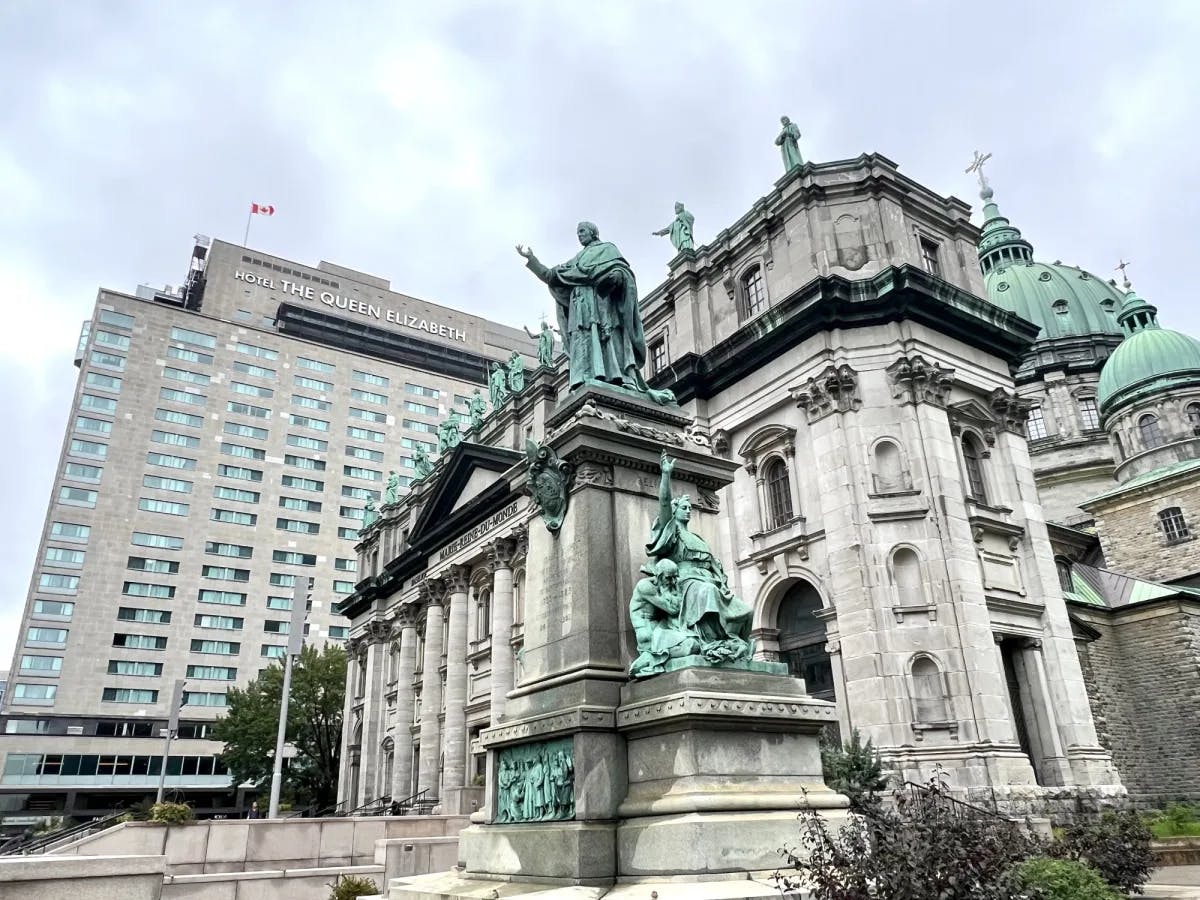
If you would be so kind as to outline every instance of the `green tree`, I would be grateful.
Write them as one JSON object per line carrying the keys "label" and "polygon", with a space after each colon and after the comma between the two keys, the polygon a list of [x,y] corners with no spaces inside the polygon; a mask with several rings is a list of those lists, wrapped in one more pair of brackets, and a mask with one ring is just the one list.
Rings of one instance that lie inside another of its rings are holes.
{"label": "green tree", "polygon": [[[342,647],[328,644],[322,651],[306,645],[294,665],[286,737],[298,750],[285,773],[285,790],[300,802],[328,806],[336,802],[347,657]],[[222,757],[230,771],[234,784],[251,783],[261,790],[270,786],[283,676],[282,666],[276,662],[245,686],[228,691],[228,713],[214,725],[214,738],[225,743]]]}
{"label": "green tree", "polygon": [[828,786],[849,798],[852,809],[857,810],[877,803],[877,795],[887,787],[888,779],[884,772],[881,757],[869,739],[864,743],[858,730],[853,729],[849,741],[840,746],[830,743],[822,743],[821,754],[825,780]]}

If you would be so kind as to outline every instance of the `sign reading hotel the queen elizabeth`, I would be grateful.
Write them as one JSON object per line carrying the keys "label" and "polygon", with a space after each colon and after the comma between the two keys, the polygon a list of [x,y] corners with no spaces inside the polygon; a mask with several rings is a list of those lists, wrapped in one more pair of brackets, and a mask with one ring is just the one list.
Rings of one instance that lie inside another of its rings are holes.
{"label": "sign reading hotel the queen elizabeth", "polygon": [[327,291],[317,291],[313,288],[281,277],[276,285],[276,278],[259,275],[241,270],[235,270],[235,279],[272,290],[278,290],[304,299],[317,301],[327,306],[409,328],[422,331],[430,335],[466,342],[466,332],[456,327],[436,323],[407,313],[403,313]]}

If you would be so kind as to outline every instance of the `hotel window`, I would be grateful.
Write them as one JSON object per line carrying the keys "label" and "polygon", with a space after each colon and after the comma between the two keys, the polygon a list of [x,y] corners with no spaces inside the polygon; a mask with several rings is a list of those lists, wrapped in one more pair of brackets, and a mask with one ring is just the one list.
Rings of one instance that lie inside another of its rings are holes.
{"label": "hotel window", "polygon": [[324,432],[329,432],[330,421],[291,413],[288,417],[290,425],[301,427],[305,427]]}
{"label": "hotel window", "polygon": [[351,399],[380,405],[386,405],[389,401],[386,395],[355,388],[351,388]]}
{"label": "hotel window", "polygon": [[[156,420],[194,428],[200,428],[204,425],[204,420],[203,416],[191,414],[176,410],[156,409],[155,414]],[[198,446],[198,439],[190,438],[186,440],[194,440]]]}
{"label": "hotel window", "polygon": [[250,459],[258,461],[264,460],[266,455],[264,449],[242,445],[222,442],[220,452],[224,455],[236,457]]}
{"label": "hotel window", "polygon": [[126,363],[125,357],[97,350],[92,352],[91,357],[92,364],[99,367],[112,369],[118,371],[124,371]]}
{"label": "hotel window", "polygon": [[270,418],[271,412],[266,408],[234,401],[229,401],[226,408],[228,412],[238,414],[265,419]]}
{"label": "hotel window", "polygon": [[224,630],[243,630],[244,619],[239,617],[224,616],[205,614],[196,614],[194,618],[194,627]]}
{"label": "hotel window", "polygon": [[[350,457],[375,462],[383,462],[384,455],[382,451],[374,450],[352,446],[345,447],[346,456]],[[407,447],[403,439],[401,444]],[[433,449],[431,445],[426,449]]]}
{"label": "hotel window", "polygon": [[277,376],[276,370],[244,362],[236,359],[233,363],[234,371],[254,377],[258,377],[268,379],[275,379]]}
{"label": "hotel window", "polygon": [[130,347],[130,338],[125,335],[120,335],[105,331],[94,331],[96,343],[122,350],[128,350]]}
{"label": "hotel window", "polygon": [[1168,543],[1175,543],[1190,539],[1190,530],[1180,507],[1170,507],[1158,512],[1159,524]]}
{"label": "hotel window", "polygon": [[351,438],[381,443],[385,441],[386,437],[384,433],[354,426],[347,426],[346,431],[347,436]]}
{"label": "hotel window", "polygon": [[214,358],[212,355],[189,349],[171,346],[167,350],[167,355],[172,358],[187,362],[203,364],[213,364]]}
{"label": "hotel window", "polygon": [[56,522],[52,522],[51,537],[62,540],[86,542],[90,535],[91,526],[74,523]]}
{"label": "hotel window", "polygon": [[440,390],[410,383],[406,383],[405,388],[407,392],[419,396],[427,397],[436,400],[440,398]]}
{"label": "hotel window", "polygon": [[209,385],[211,380],[210,376],[206,374],[197,373],[172,367],[165,367],[163,371],[164,377],[188,383],[205,386]]}
{"label": "hotel window", "polygon": [[418,432],[434,434],[437,432],[437,426],[432,424],[409,419],[403,419],[403,427]]}
{"label": "hotel window", "polygon": [[356,572],[358,568],[357,560],[344,558],[335,558],[335,569],[339,571]]}
{"label": "hotel window", "polygon": [[335,372],[336,368],[335,365],[312,359],[303,357],[297,357],[296,361],[298,367],[327,374]]}
{"label": "hotel window", "polygon": [[290,633],[290,622],[285,620],[265,620],[263,626],[263,632],[268,633],[286,635]]}
{"label": "hotel window", "polygon": [[205,680],[232,681],[236,679],[237,669],[233,667],[201,665],[188,665],[186,671],[186,677],[190,679]]}
{"label": "hotel window", "polygon": [[1078,406],[1081,425],[1084,431],[1099,430],[1100,424],[1097,402],[1094,398],[1078,398]]}
{"label": "hotel window", "polygon": [[223,707],[227,706],[227,698],[226,693],[185,691],[183,697],[183,705],[197,707],[203,706],[212,707]]}
{"label": "hotel window", "polygon": [[180,537],[148,533],[134,532],[131,538],[131,543],[135,545],[171,550],[182,550],[184,545],[184,539]]}
{"label": "hotel window", "polygon": [[940,278],[942,274],[942,268],[940,262],[940,246],[938,242],[925,236],[919,236],[919,243],[922,266],[932,275]]}
{"label": "hotel window", "polygon": [[1043,413],[1042,407],[1040,405],[1031,407],[1029,412],[1026,424],[1027,437],[1031,440],[1037,440],[1046,438],[1048,433]]}
{"label": "hotel window", "polygon": [[117,401],[111,398],[98,396],[84,393],[81,398],[81,407],[105,414],[115,414],[117,407]]}
{"label": "hotel window", "polygon": [[220,580],[227,580],[241,582],[248,582],[250,579],[250,570],[223,566],[202,565],[202,577]]}
{"label": "hotel window", "polygon": [[279,498],[279,507],[284,509],[303,512],[317,513],[321,512],[322,505],[320,501],[283,496]]}
{"label": "hotel window", "polygon": [[239,642],[234,642],[194,639],[190,643],[190,651],[194,653],[235,656],[239,654],[241,646]]}
{"label": "hotel window", "polygon": [[96,372],[88,372],[85,377],[85,382],[89,387],[116,392],[120,392],[122,387],[122,379],[115,376],[111,376]]}
{"label": "hotel window", "polygon": [[66,504],[71,505],[91,507],[95,507],[98,495],[96,491],[93,491],[75,487],[63,486],[59,492],[59,501]]}
{"label": "hotel window", "polygon": [[92,457],[102,459],[107,457],[108,445],[102,443],[80,439],[72,439],[69,452],[73,455]]}
{"label": "hotel window", "polygon": [[667,361],[666,342],[665,338],[659,338],[650,345],[650,353],[651,371],[653,375],[664,370],[667,366]]}
{"label": "hotel window", "polygon": [[142,483],[144,487],[168,491],[184,493],[192,493],[193,483],[189,481],[152,475],[144,475]]}
{"label": "hotel window", "polygon": [[278,352],[274,350],[254,345],[238,342],[235,346],[236,351],[240,353],[271,361],[278,360]]}
{"label": "hotel window", "polygon": [[172,615],[171,611],[143,608],[119,607],[118,611],[117,620],[153,624],[170,624]]}
{"label": "hotel window", "polygon": [[432,406],[415,401],[405,401],[405,409],[410,412],[432,416],[437,416],[439,412],[437,407]]}
{"label": "hotel window", "polygon": [[288,487],[319,492],[324,490],[325,485],[323,481],[290,475],[283,475],[281,478],[281,486]]}
{"label": "hotel window", "polygon": [[328,446],[328,442],[324,440],[301,435],[288,434],[286,441],[288,446],[321,452],[327,451]]}
{"label": "hotel window", "polygon": [[361,508],[348,506],[340,506],[339,511],[339,515],[342,517],[361,520],[365,517],[364,510]]}
{"label": "hotel window", "polygon": [[168,640],[166,636],[119,633],[114,633],[112,646],[129,649],[166,650]]}
{"label": "hotel window", "polygon": [[200,589],[198,593],[198,602],[221,605],[242,607],[246,606],[247,594],[239,592],[214,590],[210,589]]}
{"label": "hotel window", "polygon": [[1164,439],[1159,421],[1156,416],[1148,414],[1139,419],[1138,427],[1142,443],[1146,449],[1151,449],[1164,444]]}
{"label": "hotel window", "polygon": [[55,698],[58,685],[16,683],[13,695],[14,703],[22,701],[51,701]]}
{"label": "hotel window", "polygon": [[216,472],[219,476],[242,480],[246,480],[254,482],[263,482],[263,471],[246,467],[223,464],[219,464]]}
{"label": "hotel window", "polygon": [[274,550],[272,556],[273,562],[292,565],[311,566],[315,566],[317,562],[317,558],[315,554],[308,554],[291,551],[278,550]]}
{"label": "hotel window", "polygon": [[265,658],[272,659],[284,659],[287,654],[285,645],[263,644],[261,646],[260,655]]}
{"label": "hotel window", "polygon": [[78,416],[75,421],[75,430],[84,431],[107,435],[112,433],[112,423],[108,421],[95,419],[83,416]]}
{"label": "hotel window", "polygon": [[157,574],[178,574],[180,563],[175,560],[166,560],[133,556],[128,556],[126,568],[131,570]]}
{"label": "hotel window", "polygon": [[208,398],[204,395],[164,387],[160,389],[159,395],[161,399],[171,402],[176,402],[198,406],[205,406]]}
{"label": "hotel window", "polygon": [[245,383],[233,381],[230,385],[231,390],[235,393],[251,396],[263,399],[271,399],[274,395],[273,389]]}
{"label": "hotel window", "polygon": [[151,451],[147,453],[147,464],[149,465],[182,470],[195,470],[197,466],[197,460],[190,458],[182,457],[174,455]]}
{"label": "hotel window", "polygon": [[108,660],[107,674],[111,675],[126,676],[157,677],[161,676],[163,663],[126,660]]}
{"label": "hotel window", "polygon": [[290,611],[293,605],[291,597],[275,596],[267,596],[266,609],[273,610]]}
{"label": "hotel window", "polygon": [[205,545],[205,554],[246,559],[253,557],[253,546],[207,541]]}
{"label": "hotel window", "polygon": [[298,394],[291,394],[291,402],[295,405],[304,408],[313,409],[319,411],[326,412],[330,410],[332,406],[330,402]]}
{"label": "hotel window", "polygon": [[132,703],[149,704],[157,703],[158,690],[123,688],[103,688],[102,695],[102,702]]}
{"label": "hotel window", "polygon": [[91,482],[99,482],[103,471],[101,467],[72,462],[68,462],[64,468],[64,477],[71,478],[77,480]]}
{"label": "hotel window", "polygon": [[213,335],[195,331],[179,327],[172,327],[170,337],[171,341],[178,341],[204,347],[210,349],[216,348],[217,338]]}
{"label": "hotel window", "polygon": [[39,627],[31,627],[27,629],[26,640],[26,644],[65,644],[69,633],[67,629],[62,629]]}
{"label": "hotel window", "polygon": [[761,266],[755,265],[742,275],[740,281],[740,289],[746,318],[752,318],[767,309],[767,295],[764,276]]}
{"label": "hotel window", "polygon": [[967,480],[967,496],[980,503],[987,504],[987,494],[982,462],[982,453],[978,441],[973,435],[967,434],[961,439],[961,448]]}
{"label": "hotel window", "polygon": [[124,581],[122,588],[122,595],[163,599],[174,599],[176,588],[171,585]]}
{"label": "hotel window", "polygon": [[223,430],[228,434],[260,440],[266,440],[269,435],[269,430],[240,423],[230,422],[225,422]]}
{"label": "hotel window", "polygon": [[318,534],[320,530],[320,525],[316,523],[285,518],[276,518],[276,529],[294,533],[309,534]]}
{"label": "hotel window", "polygon": [[347,485],[343,485],[341,492],[341,496],[348,498],[364,501],[371,500],[378,501],[380,498],[380,492],[361,487]]}
{"label": "hotel window", "polygon": [[348,594],[353,592],[354,588],[354,584],[352,581],[344,580],[333,580],[333,592],[340,594]]}
{"label": "hotel window", "polygon": [[257,514],[219,508],[215,508],[210,511],[210,520],[219,522],[249,526],[255,526],[257,523]]}
{"label": "hotel window", "polygon": [[44,562],[48,565],[63,568],[82,568],[86,555],[86,551],[71,549],[50,547],[45,549]]}
{"label": "hotel window", "polygon": [[365,410],[353,407],[350,407],[348,411],[349,417],[379,424],[386,424],[387,420],[387,415],[381,412]]}
{"label": "hotel window", "polygon": [[39,590],[51,591],[67,593],[76,593],[80,579],[79,576],[74,576],[49,573],[41,573],[39,579]]}
{"label": "hotel window", "polygon": [[374,481],[381,481],[383,477],[382,471],[363,467],[350,466],[346,465],[343,468],[344,477],[349,477]]}
{"label": "hotel window", "polygon": [[100,323],[128,330],[132,330],[135,320],[133,316],[111,310],[102,310],[99,315],[99,319]]}
{"label": "hotel window", "polygon": [[390,381],[388,377],[357,370],[352,370],[352,376],[353,380],[374,386],[388,388]]}
{"label": "hotel window", "polygon": [[338,527],[338,537],[345,540],[356,541],[358,540],[358,530],[350,527]]}
{"label": "hotel window", "polygon": [[22,655],[20,661],[20,671],[39,672],[58,672],[62,670],[62,657],[33,655]]}
{"label": "hotel window", "polygon": [[299,375],[294,375],[294,384],[297,386],[319,391],[327,392],[332,391],[333,387],[332,383]]}
{"label": "hotel window", "polygon": [[189,512],[189,504],[147,498],[139,498],[138,505],[139,510],[169,515],[182,516],[187,516]]}

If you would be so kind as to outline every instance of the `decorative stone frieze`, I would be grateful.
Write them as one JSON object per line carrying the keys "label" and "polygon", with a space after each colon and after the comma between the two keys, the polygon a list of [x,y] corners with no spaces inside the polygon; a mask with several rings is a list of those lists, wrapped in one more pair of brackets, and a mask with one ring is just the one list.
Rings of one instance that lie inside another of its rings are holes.
{"label": "decorative stone frieze", "polygon": [[531,738],[588,730],[606,730],[614,727],[615,718],[613,709],[603,707],[581,706],[561,713],[529,718],[521,721],[484,730],[481,734],[481,742],[484,747],[492,747],[525,741]]}
{"label": "decorative stone frieze", "polygon": [[885,372],[894,398],[904,403],[927,403],[944,408],[948,402],[953,384],[955,370],[941,367],[940,363],[927,361],[920,353],[898,358]]}
{"label": "decorative stone frieze", "polygon": [[791,395],[798,407],[804,409],[809,423],[813,423],[835,412],[848,412],[856,410],[861,406],[857,372],[847,364],[836,366],[831,364],[817,376],[809,378],[803,386],[792,390]]}
{"label": "decorative stone frieze", "polygon": [[614,478],[612,466],[592,461],[585,461],[580,463],[575,473],[575,486],[601,486],[608,487],[614,485]]}

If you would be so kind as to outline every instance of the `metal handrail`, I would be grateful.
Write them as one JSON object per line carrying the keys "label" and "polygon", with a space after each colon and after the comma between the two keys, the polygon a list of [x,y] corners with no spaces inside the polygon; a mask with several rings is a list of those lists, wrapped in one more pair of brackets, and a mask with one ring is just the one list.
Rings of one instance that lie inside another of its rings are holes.
{"label": "metal handrail", "polygon": [[45,852],[48,848],[60,846],[65,842],[69,843],[76,839],[104,830],[119,824],[125,811],[119,811],[99,819],[93,819],[72,828],[35,836],[26,841],[13,845],[7,844],[0,847],[0,855],[27,855]]}
{"label": "metal handrail", "polygon": [[988,809],[951,796],[944,792],[931,789],[929,785],[907,781],[902,784],[902,790],[906,790],[912,799],[921,803],[940,803],[954,815],[964,817],[982,817],[998,820],[1015,826],[1019,826],[1019,820],[1005,815],[994,809]]}

